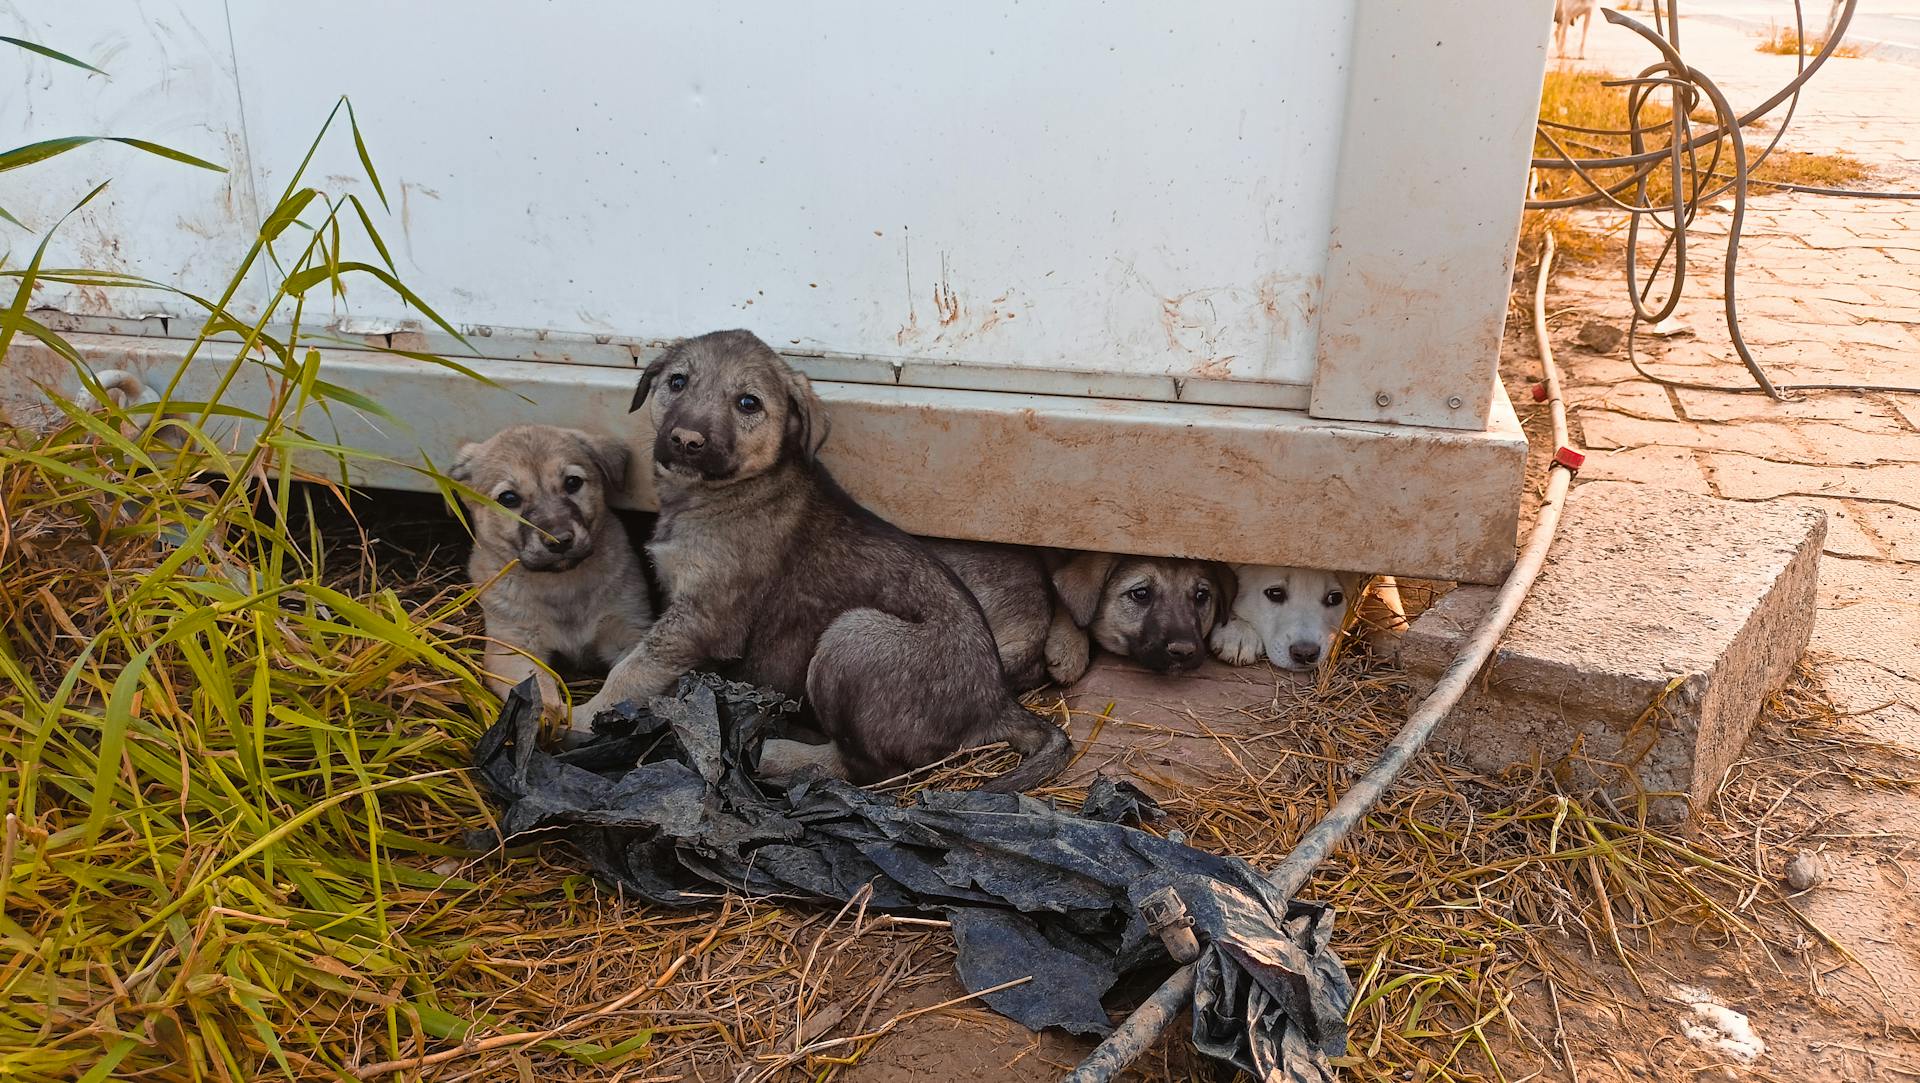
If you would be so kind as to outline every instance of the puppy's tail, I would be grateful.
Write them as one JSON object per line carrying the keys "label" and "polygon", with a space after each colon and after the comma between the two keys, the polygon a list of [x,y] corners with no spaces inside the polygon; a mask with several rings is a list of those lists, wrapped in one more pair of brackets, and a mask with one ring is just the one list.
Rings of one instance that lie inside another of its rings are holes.
{"label": "puppy's tail", "polygon": [[1072,746],[1067,734],[1060,728],[1015,704],[1010,704],[991,739],[1005,741],[1023,758],[1017,767],[984,783],[980,788],[985,791],[1007,793],[1031,790],[1055,778],[1067,766]]}

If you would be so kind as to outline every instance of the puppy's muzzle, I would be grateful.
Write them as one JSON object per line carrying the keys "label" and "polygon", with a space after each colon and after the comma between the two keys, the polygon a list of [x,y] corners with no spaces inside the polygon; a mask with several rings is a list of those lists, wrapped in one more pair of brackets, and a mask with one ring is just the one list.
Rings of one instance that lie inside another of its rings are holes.
{"label": "puppy's muzzle", "polygon": [[1197,668],[1203,659],[1203,654],[1197,641],[1177,639],[1168,641],[1157,648],[1141,652],[1139,659],[1158,672],[1183,671]]}
{"label": "puppy's muzzle", "polygon": [[729,475],[731,468],[723,449],[707,431],[683,425],[670,425],[658,434],[655,441],[655,460],[658,465],[673,470],[695,473],[709,480],[717,480]]}
{"label": "puppy's muzzle", "polygon": [[574,525],[562,527],[526,529],[523,533],[520,549],[521,566],[529,571],[542,572],[555,572],[571,570],[593,554],[593,542],[590,534]]}

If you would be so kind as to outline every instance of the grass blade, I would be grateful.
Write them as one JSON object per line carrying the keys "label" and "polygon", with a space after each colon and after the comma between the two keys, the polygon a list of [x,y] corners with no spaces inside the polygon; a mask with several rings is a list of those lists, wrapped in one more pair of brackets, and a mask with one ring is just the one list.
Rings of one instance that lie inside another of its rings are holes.
{"label": "grass blade", "polygon": [[178,162],[221,173],[227,172],[226,168],[178,150],[145,140],[131,137],[93,136],[72,136],[49,139],[0,152],[0,172],[5,172],[50,159],[82,146],[97,142],[109,142],[118,143]]}
{"label": "grass blade", "polygon": [[315,188],[303,188],[290,199],[277,206],[261,227],[259,233],[260,240],[269,243],[276,239],[288,226],[292,224],[319,193]]}
{"label": "grass blade", "polygon": [[5,42],[63,63],[104,76],[108,75],[104,70],[66,54],[37,43],[9,36],[0,35],[0,42]]}
{"label": "grass blade", "polygon": [[6,358],[17,328],[26,326],[30,322],[24,313],[33,290],[33,283],[44,258],[45,252],[54,235],[65,221],[88,204],[106,188],[108,182],[102,182],[66,212],[43,236],[28,265],[19,275],[15,295],[5,314],[4,322],[0,322],[0,359]]}
{"label": "grass blade", "polygon": [[17,147],[0,153],[0,173],[49,159],[78,147],[96,141],[96,137],[60,137]]}
{"label": "grass blade", "polygon": [[390,207],[370,156],[367,150],[350,101],[343,97],[342,101],[346,104],[349,123],[359,160],[383,207],[390,213]]}

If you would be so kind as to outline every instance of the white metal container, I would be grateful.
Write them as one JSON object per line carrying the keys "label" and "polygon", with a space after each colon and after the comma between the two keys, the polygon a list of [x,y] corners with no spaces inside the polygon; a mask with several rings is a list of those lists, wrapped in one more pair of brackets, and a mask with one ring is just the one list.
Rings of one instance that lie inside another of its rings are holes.
{"label": "white metal container", "polygon": [[[0,111],[8,145],[64,134],[138,135],[228,164],[224,177],[100,145],[0,177],[0,205],[42,228],[101,178],[114,184],[58,234],[48,264],[115,267],[205,292],[222,284],[338,95],[350,95],[393,211],[381,224],[403,278],[471,336],[500,392],[425,365],[347,348],[327,352],[328,379],[379,396],[413,431],[343,417],[342,436],[405,461],[444,461],[459,442],[522,418],[597,427],[650,443],[626,408],[638,365],[671,338],[724,327],[752,328],[815,377],[834,415],[827,460],[854,493],[908,529],[943,535],[1480,580],[1496,579],[1510,562],[1525,445],[1495,370],[1550,14],[1546,0],[1019,4],[713,3],[244,4],[99,2],[0,14],[1,32],[62,48],[109,70],[106,80],[21,54]],[[58,312],[97,368],[170,369],[190,305],[166,297],[47,287],[35,304]],[[345,335],[386,336],[458,357],[463,352],[391,295],[366,289],[327,313]],[[32,396],[34,380],[75,383],[63,361],[25,345],[0,366],[0,403]],[[324,147],[310,180],[377,206],[345,138]],[[408,473],[368,467],[360,481],[412,485]],[[235,304],[260,306],[264,276]]]}

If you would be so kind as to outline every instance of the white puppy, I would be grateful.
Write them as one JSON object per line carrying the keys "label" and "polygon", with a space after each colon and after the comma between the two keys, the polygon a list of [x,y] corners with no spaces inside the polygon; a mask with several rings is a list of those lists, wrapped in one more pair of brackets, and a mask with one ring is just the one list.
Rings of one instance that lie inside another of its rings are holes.
{"label": "white puppy", "polygon": [[[1313,670],[1331,651],[1332,645],[1366,586],[1367,576],[1299,568],[1235,565],[1238,588],[1230,619],[1216,627],[1210,638],[1210,647],[1218,659],[1237,666],[1251,665],[1264,656],[1276,667],[1298,671]],[[1381,577],[1373,593],[1379,608],[1385,610],[1379,631],[1389,636],[1397,635],[1404,618],[1396,584],[1391,577]]]}

